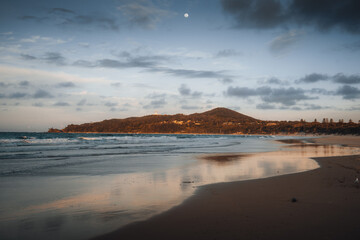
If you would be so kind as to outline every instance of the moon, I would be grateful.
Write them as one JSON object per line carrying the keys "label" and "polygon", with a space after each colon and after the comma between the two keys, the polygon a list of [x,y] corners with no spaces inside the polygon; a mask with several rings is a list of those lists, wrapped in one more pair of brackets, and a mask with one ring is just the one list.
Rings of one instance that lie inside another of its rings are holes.
{"label": "moon", "polygon": [[188,18],[189,16],[188,12],[187,14],[186,12],[184,15],[185,18]]}

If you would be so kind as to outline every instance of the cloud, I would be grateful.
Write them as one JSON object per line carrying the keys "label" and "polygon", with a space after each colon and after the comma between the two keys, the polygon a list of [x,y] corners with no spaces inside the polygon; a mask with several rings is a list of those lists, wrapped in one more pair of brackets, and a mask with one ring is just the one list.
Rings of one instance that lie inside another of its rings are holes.
{"label": "cloud", "polygon": [[13,93],[8,96],[8,98],[17,99],[19,99],[24,98],[28,96],[28,94],[19,92],[15,92],[17,93]]}
{"label": "cloud", "polygon": [[26,81],[23,81],[19,82],[19,86],[23,87],[27,87],[30,86],[30,82],[25,80]]}
{"label": "cloud", "polygon": [[0,82],[0,87],[4,88],[9,86],[10,85],[2,82]]}
{"label": "cloud", "polygon": [[351,75],[347,76],[341,73],[339,73],[334,76],[333,75],[333,80],[335,83],[348,84],[360,84],[360,75]]}
{"label": "cloud", "polygon": [[184,84],[182,84],[178,90],[180,94],[180,95],[185,96],[189,96],[191,92],[191,89],[189,88]]}
{"label": "cloud", "polygon": [[43,107],[44,105],[44,104],[40,102],[35,102],[37,103],[33,103],[32,106],[39,107]]}
{"label": "cloud", "polygon": [[303,89],[290,87],[290,88],[285,89],[285,88],[272,89],[272,91],[267,95],[263,95],[262,98],[263,101],[268,102],[280,103],[287,106],[295,105],[297,101],[303,100],[314,99],[305,95],[305,91]]}
{"label": "cloud", "polygon": [[164,93],[153,93],[148,95],[147,94],[146,98],[151,99],[165,98],[167,95]]}
{"label": "cloud", "polygon": [[273,77],[271,78],[270,78],[266,80],[261,80],[257,82],[260,84],[275,85],[287,85],[289,84],[288,81],[283,81],[277,78]]}
{"label": "cloud", "polygon": [[86,104],[87,100],[85,99],[80,100],[77,104],[77,106],[84,106]]}
{"label": "cloud", "polygon": [[132,52],[124,51],[114,54],[120,59],[102,59],[91,62],[86,60],[78,60],[73,63],[74,66],[92,68],[100,67],[107,68],[123,69],[126,68],[154,68],[160,65],[161,63],[170,61],[172,57],[166,56],[167,55],[162,55],[150,54],[140,55],[136,53],[139,50],[133,50]]}
{"label": "cloud", "polygon": [[143,61],[135,60],[130,60],[126,62],[110,59],[103,59],[96,62],[98,67],[112,68],[116,68],[120,69],[125,68],[147,68],[152,67],[155,65],[154,62]]}
{"label": "cloud", "polygon": [[253,89],[246,87],[234,87],[230,86],[225,93],[226,96],[230,96],[242,98],[247,98],[253,96],[261,96],[266,95],[271,93],[272,89],[269,87],[262,87],[254,89]]}
{"label": "cloud", "polygon": [[154,100],[153,100],[148,104],[142,107],[145,109],[153,109],[165,107],[163,106],[167,104],[164,98],[160,98],[162,99]]}
{"label": "cloud", "polygon": [[[284,105],[284,106],[288,106],[295,105],[297,101],[315,99],[305,95],[305,90],[298,88],[292,88],[294,87],[286,88],[279,88],[261,87],[252,89],[245,87],[232,87],[230,86],[224,94],[227,96],[242,98],[246,98],[256,96],[260,97],[264,102],[269,103],[280,103]],[[258,107],[263,107],[267,105],[261,105]]]}
{"label": "cloud", "polygon": [[53,106],[57,106],[62,107],[70,106],[70,104],[66,102],[58,101],[60,102],[55,102],[57,103],[53,104]]}
{"label": "cloud", "polygon": [[360,33],[360,15],[358,14],[360,10],[360,4],[358,0],[319,0],[315,1],[305,0],[291,0],[287,1],[273,0],[221,0],[221,2],[224,12],[232,17],[234,21],[234,27],[239,28],[266,29],[285,27],[289,28],[295,26],[309,26],[322,31],[327,31],[335,28],[339,28],[345,31],[356,34]]}
{"label": "cloud", "polygon": [[122,83],[118,82],[114,83],[111,83],[111,86],[114,87],[118,88],[122,86]]}
{"label": "cloud", "polygon": [[218,58],[226,57],[230,57],[241,56],[242,54],[242,53],[237,51],[233,49],[225,49],[220,51],[214,56]]}
{"label": "cloud", "polygon": [[47,52],[42,56],[38,57],[27,54],[22,54],[20,55],[22,59],[30,61],[37,60],[41,60],[46,62],[50,64],[54,64],[62,66],[62,65],[66,65],[65,61],[65,57],[63,57],[61,53],[55,52]]}
{"label": "cloud", "polygon": [[299,40],[303,34],[302,32],[294,31],[294,30],[285,33],[275,38],[271,41],[269,46],[271,53],[276,54],[281,54],[285,52]]}
{"label": "cloud", "polygon": [[31,55],[25,54],[21,54],[21,58],[23,58],[25,60],[33,60],[38,59],[36,57]]}
{"label": "cloud", "polygon": [[350,75],[346,75],[342,73],[339,73],[335,75],[331,76],[323,74],[316,73],[312,73],[312,74],[307,75],[304,77],[295,81],[295,83],[313,83],[321,81],[327,81],[329,80],[335,83],[346,84],[360,84],[360,75],[354,75],[356,74]]}
{"label": "cloud", "polygon": [[275,27],[279,25],[287,19],[286,14],[282,5],[279,1],[273,0],[222,0],[221,2],[224,12],[228,13],[234,17],[235,23],[235,27],[240,28],[256,28],[263,29]]}
{"label": "cloud", "polygon": [[67,41],[60,39],[56,39],[49,37],[45,37],[37,35],[34,35],[28,38],[24,38],[20,40],[20,42],[27,43],[33,43],[42,42],[42,44],[46,43],[47,44],[62,44],[67,42]]}
{"label": "cloud", "polygon": [[33,16],[29,15],[21,16],[20,19],[24,21],[35,21],[39,23],[47,23],[51,22],[61,26],[88,26],[100,28],[108,30],[115,30],[115,31],[119,30],[119,25],[115,18],[111,17],[107,14],[102,13],[94,14],[80,14],[72,10],[63,8],[53,8],[44,13],[45,16]]}
{"label": "cloud", "polygon": [[52,14],[77,14],[73,11],[68,9],[62,8],[53,8],[49,10],[49,13]]}
{"label": "cloud", "polygon": [[304,77],[300,79],[295,81],[297,83],[302,83],[300,82],[307,83],[312,83],[320,81],[327,80],[329,79],[329,76],[324,74],[314,73],[307,75]]}
{"label": "cloud", "polygon": [[196,110],[201,108],[197,106],[183,105],[182,104],[181,109],[186,110]]}
{"label": "cloud", "polygon": [[72,82],[62,82],[56,85],[57,87],[66,88],[73,88],[77,86]]}
{"label": "cloud", "polygon": [[173,13],[167,10],[161,9],[156,7],[149,1],[130,1],[130,2],[122,5],[117,8],[121,13],[125,16],[132,26],[138,26],[145,29],[154,29],[159,22],[165,17],[173,15]]}
{"label": "cloud", "polygon": [[355,52],[360,50],[360,41],[358,41],[354,42],[345,44],[342,46],[343,48],[348,50],[352,52]]}
{"label": "cloud", "polygon": [[51,94],[48,92],[44,90],[40,89],[38,90],[37,90],[33,96],[33,98],[53,98],[52,94]]}
{"label": "cloud", "polygon": [[182,84],[178,89],[179,92],[181,96],[184,96],[194,98],[198,98],[202,96],[202,92],[194,91],[194,92],[184,84]]}
{"label": "cloud", "polygon": [[220,82],[224,84],[229,84],[234,82],[234,80],[230,78],[223,78],[218,80],[220,81]]}
{"label": "cloud", "polygon": [[191,78],[217,78],[219,79],[224,78],[228,78],[229,76],[225,74],[224,75],[224,71],[210,71],[196,70],[182,69],[162,68],[152,68],[154,69],[149,69],[150,72],[160,72],[176,76],[180,77]]}
{"label": "cloud", "polygon": [[118,103],[114,102],[108,102],[104,103],[105,106],[110,107],[114,107],[118,105]]}
{"label": "cloud", "polygon": [[348,85],[344,85],[344,86],[338,88],[336,92],[335,91],[335,95],[340,95],[344,99],[350,100],[360,98],[360,89]]}
{"label": "cloud", "polygon": [[304,106],[305,106],[304,110],[316,110],[327,109],[331,108],[328,106],[323,106],[315,104],[311,104],[305,103]]}
{"label": "cloud", "polygon": [[65,59],[60,53],[56,52],[47,52],[47,54],[46,52],[42,58],[44,60],[48,63],[59,65],[65,65]]}
{"label": "cloud", "polygon": [[267,110],[272,109],[276,109],[276,106],[272,104],[266,103],[260,103],[262,104],[257,104],[256,107],[258,109]]}
{"label": "cloud", "polygon": [[334,93],[333,91],[329,91],[325,89],[319,88],[313,88],[307,92],[310,92],[308,93],[315,94],[329,95],[333,95]]}

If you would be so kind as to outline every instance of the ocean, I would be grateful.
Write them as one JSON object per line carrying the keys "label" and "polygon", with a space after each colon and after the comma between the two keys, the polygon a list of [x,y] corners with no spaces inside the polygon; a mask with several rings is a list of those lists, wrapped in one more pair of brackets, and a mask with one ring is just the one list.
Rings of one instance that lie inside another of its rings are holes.
{"label": "ocean", "polygon": [[[0,239],[88,239],[114,230],[132,222],[144,220],[178,205],[194,193],[200,185],[267,177],[304,171],[317,168],[317,163],[308,157],[313,156],[348,154],[348,149],[343,147],[335,148],[324,147],[315,151],[294,150],[273,140],[286,138],[275,136],[213,135],[128,134],[24,133],[0,133]],[[209,160],[205,157],[212,154],[219,154],[233,156],[224,161]]]}

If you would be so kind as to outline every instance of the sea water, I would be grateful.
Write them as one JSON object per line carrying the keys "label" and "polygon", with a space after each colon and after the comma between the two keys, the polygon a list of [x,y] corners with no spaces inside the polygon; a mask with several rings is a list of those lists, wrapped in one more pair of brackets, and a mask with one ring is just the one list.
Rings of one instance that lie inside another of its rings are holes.
{"label": "sea water", "polygon": [[[303,171],[315,168],[319,166],[307,157],[328,151],[332,154],[346,154],[344,148],[334,149],[319,149],[309,152],[288,150],[278,151],[284,146],[272,140],[283,137],[267,136],[210,135],[127,134],[79,134],[57,133],[0,133],[0,239],[86,239],[109,232],[132,222],[144,220],[179,204],[194,193],[198,186],[214,183],[266,177]],[[230,161],[210,161],[202,156],[213,154],[238,154]],[[246,153],[242,158],[238,153]]]}

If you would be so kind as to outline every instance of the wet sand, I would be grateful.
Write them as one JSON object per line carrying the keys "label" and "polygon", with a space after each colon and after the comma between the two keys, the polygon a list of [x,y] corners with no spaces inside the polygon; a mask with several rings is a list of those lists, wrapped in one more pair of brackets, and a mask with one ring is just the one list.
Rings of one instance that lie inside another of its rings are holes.
{"label": "wet sand", "polygon": [[[360,177],[360,155],[352,156],[315,158],[321,168],[305,172],[262,179],[209,185],[199,187],[195,195],[191,197],[182,204],[164,213],[145,221],[130,224],[112,233],[101,236],[95,239],[286,239],[360,239],[360,186],[354,180]],[[319,144],[339,144],[360,147],[360,137],[325,137],[312,140]]]}

